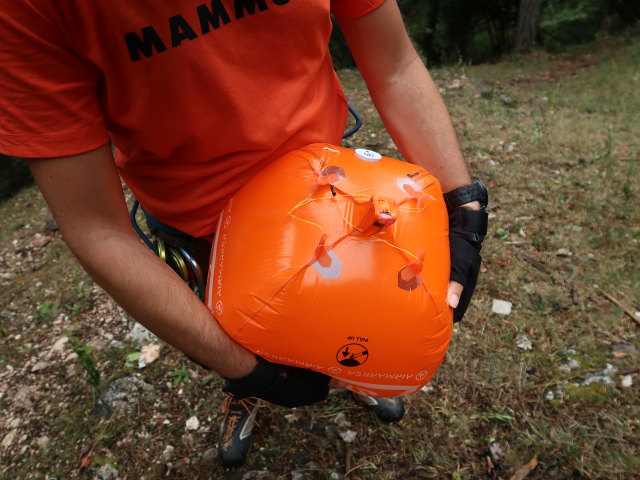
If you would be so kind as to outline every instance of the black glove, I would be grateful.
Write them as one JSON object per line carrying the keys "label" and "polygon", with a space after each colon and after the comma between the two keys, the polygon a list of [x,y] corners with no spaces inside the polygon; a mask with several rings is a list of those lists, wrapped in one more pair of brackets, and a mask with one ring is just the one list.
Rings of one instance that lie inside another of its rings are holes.
{"label": "black glove", "polygon": [[227,379],[227,384],[222,390],[231,394],[237,399],[252,397],[257,397],[272,403],[287,407],[294,407],[311,404],[325,399],[328,393],[330,377],[326,375],[310,370],[272,363],[256,355],[258,363],[254,369],[247,375],[238,379]]}
{"label": "black glove", "polygon": [[463,317],[469,304],[476,285],[482,259],[480,255],[481,245],[487,231],[488,215],[484,208],[480,210],[473,210],[459,206],[449,211],[449,229],[451,264],[450,280],[460,283],[464,288],[458,305],[454,312],[454,323],[460,321]]}

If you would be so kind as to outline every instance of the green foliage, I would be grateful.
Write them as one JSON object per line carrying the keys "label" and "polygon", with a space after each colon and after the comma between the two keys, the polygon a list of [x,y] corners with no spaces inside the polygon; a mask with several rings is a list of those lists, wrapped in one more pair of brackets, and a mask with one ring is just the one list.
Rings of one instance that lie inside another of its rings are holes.
{"label": "green foliage", "polygon": [[127,355],[126,355],[125,359],[127,363],[133,363],[138,362],[139,359],[141,355],[141,352],[134,352]]}
{"label": "green foliage", "polygon": [[180,368],[175,371],[170,373],[170,375],[173,379],[172,381],[173,385],[177,385],[181,383],[187,383],[190,379],[190,374],[188,369],[184,363],[181,363]]}
{"label": "green foliage", "polygon": [[623,192],[625,200],[629,200],[632,195],[632,188],[635,178],[636,171],[636,167],[634,162],[630,162],[629,166],[626,173],[626,177],[623,186]]}
{"label": "green foliage", "polygon": [[594,40],[597,33],[602,27],[602,22],[607,10],[608,0],[548,0],[543,11],[543,17],[540,23],[542,45],[549,50],[556,51],[560,50],[565,46]]}
{"label": "green foliage", "polygon": [[81,365],[88,375],[89,376],[88,383],[97,390],[100,385],[100,374],[97,368],[95,357],[93,352],[93,348],[87,345],[83,344],[80,340],[75,338],[72,333],[68,333],[67,336],[69,340],[69,343],[72,349],[78,356]]}
{"label": "green foliage", "polygon": [[38,318],[45,321],[50,321],[54,319],[58,312],[59,306],[48,300],[45,300],[38,309]]}

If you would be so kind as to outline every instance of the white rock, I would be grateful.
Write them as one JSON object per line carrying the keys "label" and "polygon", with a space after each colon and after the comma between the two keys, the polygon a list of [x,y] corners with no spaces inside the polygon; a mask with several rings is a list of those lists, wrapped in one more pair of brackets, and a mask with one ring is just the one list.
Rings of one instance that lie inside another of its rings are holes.
{"label": "white rock", "polygon": [[126,336],[125,339],[140,343],[150,343],[156,341],[155,335],[140,324],[136,322],[130,331]]}
{"label": "white rock", "polygon": [[300,417],[296,414],[286,414],[284,417],[287,422],[287,423],[292,424],[296,422]]}
{"label": "white rock", "polygon": [[200,425],[199,421],[196,416],[192,416],[187,420],[185,425],[187,430],[196,430],[198,429]]}
{"label": "white rock", "polygon": [[69,337],[65,336],[59,338],[50,349],[50,353],[60,353],[64,350],[64,346],[68,343],[68,338]]}
{"label": "white rock", "polygon": [[560,249],[556,251],[556,256],[563,257],[568,257],[572,256],[572,253],[569,249],[565,248],[560,248]]}
{"label": "white rock", "polygon": [[349,443],[353,442],[357,436],[357,432],[356,432],[352,430],[348,430],[339,432],[340,436],[344,442]]}
{"label": "white rock", "polygon": [[44,361],[39,361],[31,368],[31,372],[33,373],[41,371],[45,369],[49,366],[49,363]]}
{"label": "white rock", "polygon": [[74,360],[75,360],[79,357],[78,356],[74,351],[73,353],[71,353],[65,357],[64,362],[68,362]]}
{"label": "white rock", "polygon": [[12,445],[19,430],[15,429],[10,431],[10,432],[6,434],[0,443],[0,448],[7,448]]}
{"label": "white rock", "polygon": [[499,315],[507,315],[511,314],[512,308],[512,303],[504,300],[494,299],[492,303],[491,313]]}
{"label": "white rock", "polygon": [[19,387],[15,394],[13,398],[14,405],[20,407],[27,409],[31,409],[33,405],[31,398],[34,395],[35,387],[24,385]]}
{"label": "white rock", "polygon": [[504,450],[498,442],[493,442],[489,447],[489,452],[494,463],[499,464],[497,463],[501,463],[505,456]]}
{"label": "white rock", "polygon": [[99,480],[114,480],[118,478],[119,472],[113,466],[109,464],[105,464],[96,469],[96,475]]}
{"label": "white rock", "polygon": [[162,459],[166,462],[168,462],[172,457],[175,451],[175,447],[171,445],[167,445],[162,453]]}
{"label": "white rock", "polygon": [[633,383],[632,376],[633,375],[626,375],[621,377],[621,386],[627,388],[631,387]]}
{"label": "white rock", "polygon": [[36,442],[37,445],[43,450],[47,448],[50,442],[50,441],[49,437],[45,436],[41,436],[43,437],[38,438]]}
{"label": "white rock", "polygon": [[428,384],[421,388],[421,392],[427,394],[432,392],[436,390],[435,389],[432,385]]}
{"label": "white rock", "polygon": [[522,336],[524,337],[519,337],[516,341],[516,346],[521,349],[526,350],[532,350],[533,341],[530,337],[526,336]]}
{"label": "white rock", "polygon": [[585,377],[581,385],[588,385],[592,383],[596,382],[600,383],[604,385],[614,385],[615,383],[612,377],[618,372],[618,368],[611,364],[607,363],[602,371],[598,373],[594,374],[590,374]]}
{"label": "white rock", "polygon": [[576,360],[572,358],[568,358],[565,363],[571,370],[578,369],[581,367],[581,364]]}
{"label": "white rock", "polygon": [[567,358],[564,364],[557,368],[564,373],[568,373],[581,367],[580,363],[576,360],[572,358]]}
{"label": "white rock", "polygon": [[151,345],[146,345],[141,348],[140,356],[138,360],[138,368],[143,368],[152,363],[159,358],[160,350],[160,346],[157,344],[149,344]]}
{"label": "white rock", "polygon": [[339,427],[346,427],[351,425],[347,418],[346,414],[343,412],[339,412],[335,417],[333,421]]}

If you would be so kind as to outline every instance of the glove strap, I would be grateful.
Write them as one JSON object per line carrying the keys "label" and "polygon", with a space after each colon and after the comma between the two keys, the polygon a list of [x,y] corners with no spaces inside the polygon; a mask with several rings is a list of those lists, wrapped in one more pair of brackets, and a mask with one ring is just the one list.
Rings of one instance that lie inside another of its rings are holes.
{"label": "glove strap", "polygon": [[483,208],[488,205],[488,194],[487,189],[481,180],[473,176],[471,184],[460,187],[443,195],[448,210],[451,211],[462,205],[469,203],[473,201],[478,201]]}
{"label": "glove strap", "polygon": [[488,226],[488,214],[484,208],[480,210],[474,210],[467,208],[457,208],[449,212],[449,216],[450,232],[466,232],[480,234],[483,238],[486,235]]}

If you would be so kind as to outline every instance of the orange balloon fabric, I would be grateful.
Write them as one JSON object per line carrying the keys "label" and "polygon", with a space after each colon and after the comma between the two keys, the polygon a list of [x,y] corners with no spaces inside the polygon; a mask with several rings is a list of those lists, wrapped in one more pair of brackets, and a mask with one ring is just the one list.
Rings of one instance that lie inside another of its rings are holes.
{"label": "orange balloon fabric", "polygon": [[344,387],[373,396],[395,396],[415,393],[432,378],[446,351],[452,334],[452,311],[446,303],[449,268],[448,218],[439,182],[423,168],[362,149],[353,150],[326,144],[313,144],[283,156],[251,179],[230,201],[220,217],[212,255],[206,295],[207,304],[222,327],[234,340],[269,361],[315,370],[334,377]]}

